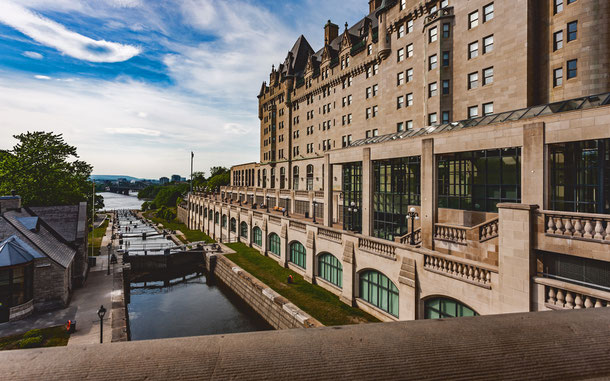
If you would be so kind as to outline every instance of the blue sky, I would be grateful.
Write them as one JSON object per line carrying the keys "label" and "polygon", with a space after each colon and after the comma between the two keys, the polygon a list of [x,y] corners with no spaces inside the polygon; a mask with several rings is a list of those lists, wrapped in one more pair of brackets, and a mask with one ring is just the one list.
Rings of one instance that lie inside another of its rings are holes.
{"label": "blue sky", "polygon": [[190,151],[195,151],[195,170],[206,170],[215,165],[229,166],[258,160],[259,128],[256,96],[272,65],[282,62],[299,35],[303,33],[316,51],[323,43],[323,26],[329,18],[338,25],[352,24],[362,18],[368,9],[367,0],[299,0],[295,1],[241,0],[0,0],[0,149],[10,148],[15,142],[12,135],[27,131],[43,130],[63,133],[66,140],[77,147],[81,158],[94,165],[94,174],[119,174],[151,178],[177,173],[186,176],[190,170]]}

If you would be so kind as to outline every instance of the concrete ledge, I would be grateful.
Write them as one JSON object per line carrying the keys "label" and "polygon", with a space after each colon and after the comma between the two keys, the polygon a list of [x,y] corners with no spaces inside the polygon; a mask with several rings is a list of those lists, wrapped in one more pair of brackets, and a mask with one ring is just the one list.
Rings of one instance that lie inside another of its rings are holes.
{"label": "concrete ledge", "polygon": [[111,297],[112,302],[111,313],[112,342],[121,342],[129,340],[129,317],[127,309],[127,304],[124,297],[124,285],[126,284],[125,273],[123,270],[123,266],[117,266],[113,274],[113,289]]}

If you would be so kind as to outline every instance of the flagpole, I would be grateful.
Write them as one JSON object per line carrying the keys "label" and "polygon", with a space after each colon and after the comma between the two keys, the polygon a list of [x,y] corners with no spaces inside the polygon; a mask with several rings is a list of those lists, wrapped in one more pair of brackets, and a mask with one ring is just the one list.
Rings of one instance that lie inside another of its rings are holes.
{"label": "flagpole", "polygon": [[190,193],[192,193],[193,189],[193,162],[194,154],[195,153],[191,152],[191,166],[190,183]]}

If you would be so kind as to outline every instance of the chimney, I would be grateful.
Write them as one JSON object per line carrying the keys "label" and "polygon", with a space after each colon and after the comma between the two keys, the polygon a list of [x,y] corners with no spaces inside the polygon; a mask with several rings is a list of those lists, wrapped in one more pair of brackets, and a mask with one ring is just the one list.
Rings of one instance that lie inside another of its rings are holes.
{"label": "chimney", "polygon": [[325,26],[325,45],[327,45],[331,43],[334,39],[338,37],[338,33],[339,29],[338,25],[332,23],[329,19],[328,22]]}
{"label": "chimney", "polygon": [[369,0],[369,14],[372,13],[381,6],[381,0]]}
{"label": "chimney", "polygon": [[15,210],[19,210],[21,207],[21,197],[15,194],[14,190],[13,192],[11,192],[15,195],[9,196],[1,196],[0,199],[0,214],[2,214],[6,212],[6,211]]}

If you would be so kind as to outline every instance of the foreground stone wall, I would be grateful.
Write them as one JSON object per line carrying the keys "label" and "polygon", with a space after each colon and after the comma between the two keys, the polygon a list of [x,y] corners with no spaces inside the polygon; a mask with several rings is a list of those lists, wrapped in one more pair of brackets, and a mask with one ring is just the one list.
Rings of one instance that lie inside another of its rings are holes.
{"label": "foreground stone wall", "polygon": [[58,308],[62,308],[68,305],[70,296],[69,281],[70,269],[64,269],[50,260],[45,258],[35,260],[34,277],[34,307],[36,311],[45,311]]}
{"label": "foreground stone wall", "polygon": [[182,223],[187,224],[188,218],[188,209],[181,207],[183,206],[178,205],[177,208],[177,220],[181,222]]}
{"label": "foreground stone wall", "polygon": [[209,272],[213,274],[231,289],[247,303],[262,317],[272,326],[277,329],[306,328],[323,327],[321,323],[297,307],[288,300],[281,296],[247,272],[237,266],[231,261],[223,256],[207,254],[206,262]]}
{"label": "foreground stone wall", "polygon": [[124,289],[129,286],[130,264],[126,264],[118,267],[114,272],[113,277],[112,308],[111,313],[112,342],[130,341],[129,316],[127,307],[128,301],[125,300],[125,294]]}

